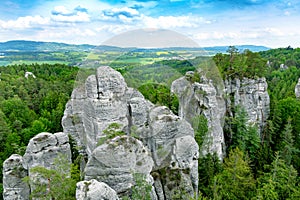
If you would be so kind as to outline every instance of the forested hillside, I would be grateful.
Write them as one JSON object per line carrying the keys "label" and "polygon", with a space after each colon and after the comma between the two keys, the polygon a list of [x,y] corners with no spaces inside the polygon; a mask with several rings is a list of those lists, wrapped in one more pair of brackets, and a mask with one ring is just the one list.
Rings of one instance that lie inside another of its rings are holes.
{"label": "forested hillside", "polygon": [[[300,49],[284,48],[255,53],[248,50],[240,52],[234,47],[230,47],[227,54],[217,54],[212,58],[221,73],[223,79],[266,77],[268,84],[268,92],[270,96],[270,116],[263,131],[259,134],[256,127],[246,123],[248,117],[241,107],[234,108],[234,116],[225,120],[230,126],[230,133],[232,137],[230,141],[225,141],[227,145],[226,156],[222,162],[214,155],[209,154],[199,158],[199,199],[300,199],[300,100],[296,99],[294,89],[300,75]],[[46,131],[52,133],[62,131],[61,122],[66,103],[70,97],[79,68],[57,64],[52,65],[44,64],[33,64],[29,65],[14,65],[0,68],[0,157],[1,163],[13,153],[24,154],[25,148],[30,138],[41,132]],[[166,105],[176,113],[178,108],[178,99],[172,94],[167,86],[172,82],[169,78],[176,79],[187,71],[196,69],[190,62],[171,60],[159,62],[149,65],[124,69],[118,68],[125,78],[131,78],[128,84],[132,86],[136,85],[146,98],[159,105]],[[201,145],[203,140],[202,136],[207,129],[205,122],[202,118],[198,128],[195,132],[197,142]],[[32,72],[36,78],[30,75],[25,78],[25,72]],[[196,82],[199,77],[194,77]],[[164,66],[169,66],[165,70]],[[143,84],[138,83],[143,80]]]}
{"label": "forested hillside", "polygon": [[[62,131],[61,121],[67,100],[68,100],[73,89],[73,85],[79,68],[62,65],[46,65],[48,64],[40,65],[33,64],[31,65],[19,65],[4,67],[0,67],[0,149],[0,157],[1,163],[13,153],[23,154],[30,138],[39,133],[44,131],[51,132],[57,132]],[[32,72],[36,78],[32,76],[25,77],[25,72]],[[2,171],[2,163],[1,165],[1,173]],[[2,182],[2,174],[1,176],[1,184]]]}

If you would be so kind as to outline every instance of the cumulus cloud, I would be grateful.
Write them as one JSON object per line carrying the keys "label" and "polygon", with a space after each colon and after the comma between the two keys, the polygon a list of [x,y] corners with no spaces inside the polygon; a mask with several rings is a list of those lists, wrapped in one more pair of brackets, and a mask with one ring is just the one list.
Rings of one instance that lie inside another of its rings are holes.
{"label": "cumulus cloud", "polygon": [[138,10],[134,8],[128,7],[124,7],[120,8],[114,8],[103,10],[101,14],[101,20],[108,21],[117,21],[125,23],[129,23],[140,17],[140,14]]}
{"label": "cumulus cloud", "polygon": [[70,22],[68,23],[75,22],[88,22],[90,21],[90,17],[88,13],[88,10],[84,8],[79,6],[75,8],[72,10],[67,9],[65,6],[56,6],[52,11],[52,20],[58,22]]}
{"label": "cumulus cloud", "polygon": [[0,27],[3,29],[22,29],[38,27],[42,25],[46,25],[50,23],[50,19],[48,18],[42,17],[38,15],[34,16],[30,16],[20,17],[15,20],[11,20],[7,21],[0,20]]}

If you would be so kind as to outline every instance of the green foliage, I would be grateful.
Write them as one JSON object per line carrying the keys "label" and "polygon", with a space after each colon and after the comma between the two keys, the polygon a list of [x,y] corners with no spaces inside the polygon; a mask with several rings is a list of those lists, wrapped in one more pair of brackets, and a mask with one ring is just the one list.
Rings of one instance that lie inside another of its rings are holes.
{"label": "green foliage", "polygon": [[[30,139],[37,134],[44,131],[51,132],[57,132],[62,131],[61,123],[61,119],[63,115],[64,107],[72,91],[75,78],[77,77],[78,68],[59,64],[50,65],[46,64],[39,65],[37,64],[31,64],[29,65],[24,64],[20,65],[15,65],[4,67],[0,67],[1,78],[0,85],[0,154],[1,167],[0,170],[2,174],[2,164],[11,154],[16,153],[23,155],[27,144]],[[26,71],[32,72],[37,78],[29,77],[27,80],[24,76]],[[1,173],[0,178],[2,183],[2,175]]]}
{"label": "green foliage", "polygon": [[238,148],[230,151],[228,158],[225,158],[224,165],[224,170],[216,176],[213,185],[212,184],[213,190],[213,199],[224,199],[233,200],[250,199],[255,193],[253,192],[255,188],[255,181],[253,177],[249,163],[245,157],[243,152]]}
{"label": "green foliage", "polygon": [[[263,176],[259,178],[258,185],[257,199],[293,199],[292,197],[298,196],[300,191],[297,185],[297,172],[293,167],[288,165],[283,161],[277,153],[277,155],[275,159],[272,163],[270,172],[266,172]],[[264,190],[268,188],[268,192]]]}
{"label": "green foliage", "polygon": [[269,60],[270,67],[273,69],[279,69],[280,65],[283,64],[287,65],[289,67],[296,66],[294,67],[300,68],[300,48],[296,48],[294,49],[290,47],[286,47],[288,48],[283,48],[271,49],[267,51],[265,51],[259,52],[260,55],[266,59]]}
{"label": "green foliage", "polygon": [[98,141],[97,146],[99,146],[103,144],[109,140],[115,138],[115,137],[125,135],[125,132],[121,130],[121,125],[117,123],[111,123],[108,127],[108,128],[103,131],[104,136],[101,137]]}
{"label": "green foliage", "polygon": [[251,52],[250,50],[246,50],[242,53],[239,53],[237,48],[233,47],[235,46],[230,46],[227,52],[230,54],[223,54],[219,53],[214,56],[213,58],[223,77],[223,79],[234,78],[241,78],[246,77],[250,78],[261,77],[265,76],[267,71],[267,67],[266,65],[267,61],[261,57],[262,56],[258,53]]}
{"label": "green foliage", "polygon": [[212,154],[208,154],[199,158],[198,163],[198,174],[199,178],[198,187],[199,191],[203,196],[207,196],[208,197],[213,198],[212,190],[211,189],[211,185],[213,185],[214,179],[214,177],[222,171],[222,164],[218,157],[216,153]]}
{"label": "green foliage", "polygon": [[195,132],[195,139],[200,149],[202,146],[203,142],[207,139],[206,135],[208,132],[207,118],[203,115],[199,115],[199,116],[194,117],[192,125]]}
{"label": "green foliage", "polygon": [[146,180],[146,179],[145,175],[137,173],[133,174],[135,182],[135,184],[132,189],[131,198],[134,199],[147,200],[151,200],[151,196],[150,195],[152,188],[151,184],[149,184]]}
{"label": "green foliage", "polygon": [[178,114],[178,112],[179,102],[177,97],[175,94],[171,93],[170,89],[165,85],[161,84],[152,83],[148,83],[139,87],[138,90],[142,93],[144,97],[150,101],[155,104],[167,106],[174,114]]}
{"label": "green foliage", "polygon": [[257,129],[255,125],[247,124],[248,118],[246,111],[242,108],[238,106],[234,109],[235,116],[230,118],[228,122],[230,127],[227,131],[228,136],[229,140],[227,141],[228,149],[229,150],[233,149],[238,147],[240,149],[248,155],[251,161],[255,161],[257,152],[260,147],[260,140],[259,135]]}
{"label": "green foliage", "polygon": [[71,178],[70,169],[71,166],[68,163],[67,159],[63,156],[59,156],[55,161],[56,169],[47,169],[43,167],[35,167],[30,169],[31,176],[24,179],[30,186],[32,190],[31,193],[31,198],[46,199],[58,199],[71,200],[75,199],[76,182],[77,181]]}

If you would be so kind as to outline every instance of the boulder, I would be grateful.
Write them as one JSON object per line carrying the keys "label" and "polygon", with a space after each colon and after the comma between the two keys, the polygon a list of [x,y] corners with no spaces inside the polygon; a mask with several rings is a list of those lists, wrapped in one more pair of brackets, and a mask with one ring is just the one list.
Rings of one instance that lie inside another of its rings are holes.
{"label": "boulder", "polygon": [[23,164],[24,168],[30,172],[31,168],[38,166],[44,167],[48,169],[55,169],[55,165],[54,161],[60,154],[67,157],[66,158],[71,164],[71,153],[69,141],[67,134],[62,132],[53,134],[44,132],[37,135],[30,140],[23,157]]}
{"label": "boulder", "polygon": [[30,189],[27,183],[22,180],[24,177],[28,176],[28,172],[23,166],[23,157],[17,154],[14,154],[4,161],[3,166],[3,198],[6,200],[25,200],[29,199]]}
{"label": "boulder", "polygon": [[129,191],[134,184],[134,173],[143,174],[149,177],[154,164],[150,153],[141,141],[129,136],[120,136],[106,142],[95,149],[90,157],[85,169],[85,180],[90,180],[95,179],[99,181],[104,182],[107,184],[118,193],[125,193]]}
{"label": "boulder", "polygon": [[76,199],[79,200],[119,200],[119,199],[116,192],[106,184],[102,182],[98,182],[97,180],[93,179],[89,181],[82,181],[77,183],[76,194]]}

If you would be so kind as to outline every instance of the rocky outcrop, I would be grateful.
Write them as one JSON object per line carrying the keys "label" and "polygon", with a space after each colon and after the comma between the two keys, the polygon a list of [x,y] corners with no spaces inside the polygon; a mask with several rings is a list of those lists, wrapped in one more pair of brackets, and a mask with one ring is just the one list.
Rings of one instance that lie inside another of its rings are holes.
{"label": "rocky outcrop", "polygon": [[[90,156],[96,147],[99,140],[103,135],[103,131],[112,123],[118,123],[127,134],[131,126],[130,116],[132,113],[129,103],[131,99],[138,98],[143,98],[141,94],[135,90],[127,88],[124,78],[122,77],[120,73],[107,66],[104,66],[97,69],[96,75],[92,75],[88,77],[84,85],[74,90],[71,97],[71,100],[67,103],[62,123],[65,133],[70,133],[76,142],[79,149],[81,149],[81,152]],[[148,112],[142,112],[141,115],[134,118],[141,119],[146,117]],[[142,111],[146,110],[150,103],[145,103]],[[136,111],[140,113],[141,111]]]}
{"label": "rocky outcrop", "polygon": [[142,174],[151,179],[150,174],[153,167],[153,161],[151,155],[148,150],[141,141],[129,136],[120,136],[108,141],[102,145],[99,146],[95,149],[90,157],[85,169],[85,180],[90,180],[95,179],[102,182],[106,183],[119,194],[128,192],[134,184],[134,173]]}
{"label": "rocky outcrop", "polygon": [[268,85],[265,78],[251,79],[245,78],[241,80],[240,79],[226,80],[224,83],[224,91],[221,91],[219,86],[213,85],[211,80],[207,80],[203,75],[198,82],[192,82],[190,78],[194,76],[194,72],[188,72],[185,77],[179,78],[173,82],[171,90],[178,96],[180,104],[179,107],[179,116],[185,119],[191,124],[195,123],[194,119],[201,114],[207,118],[208,132],[200,151],[204,155],[209,152],[216,152],[220,159],[222,159],[224,155],[225,145],[223,129],[225,114],[232,117],[234,107],[239,106],[245,109],[249,119],[248,123],[257,125],[260,132],[262,131],[270,112],[270,99],[267,90]]}
{"label": "rocky outcrop", "polygon": [[225,107],[225,102],[221,95],[216,89],[214,85],[204,77],[201,78],[201,83],[197,82],[193,82],[189,80],[189,76],[193,76],[193,72],[188,72],[186,76],[178,79],[173,82],[171,88],[172,92],[178,96],[179,100],[179,116],[187,120],[191,125],[199,115],[203,115],[206,117],[208,124],[208,131],[206,139],[203,144],[200,152],[204,155],[209,152],[211,153],[216,152],[219,158],[223,159],[224,145],[223,122],[226,108]]}
{"label": "rocky outcrop", "polygon": [[22,179],[27,176],[28,176],[28,172],[23,166],[23,160],[22,156],[16,154],[12,154],[3,164],[3,198],[6,200],[27,200],[29,197],[30,190],[27,183],[25,183]]}
{"label": "rocky outcrop", "polygon": [[297,83],[295,87],[295,92],[296,98],[300,98],[300,78],[299,78]]}
{"label": "rocky outcrop", "polygon": [[65,156],[67,161],[71,164],[71,154],[68,136],[62,132],[53,134],[44,132],[37,135],[31,139],[26,149],[25,155],[23,157],[15,154],[10,157],[4,162],[3,171],[3,184],[4,192],[3,196],[5,200],[16,199],[29,199],[30,190],[33,190],[32,185],[29,187],[22,179],[27,176],[31,178],[36,175],[31,175],[30,169],[38,166],[40,167],[44,167],[48,169],[55,169],[60,166],[55,166],[55,159],[60,155]]}
{"label": "rocky outcrop", "polygon": [[62,132],[53,134],[44,132],[37,135],[30,140],[23,157],[23,164],[24,168],[30,172],[31,168],[38,166],[44,167],[48,169],[55,169],[55,165],[54,161],[60,154],[66,157],[66,158],[71,164],[71,154],[68,135]]}
{"label": "rocky outcrop", "polygon": [[[65,132],[70,134],[75,141],[77,146],[81,149],[80,153],[87,156],[88,162],[85,168],[85,180],[97,179],[97,181],[104,182],[114,189],[120,195],[126,194],[134,184],[133,177],[133,173],[141,173],[145,175],[149,184],[153,184],[154,188],[151,195],[153,199],[171,199],[178,190],[185,190],[186,194],[193,195],[197,191],[198,185],[198,173],[197,169],[199,149],[197,144],[194,139],[194,132],[189,123],[181,118],[175,115],[167,107],[156,107],[142,96],[139,92],[132,88],[128,88],[121,74],[106,66],[98,68],[96,74],[88,77],[84,85],[75,89],[72,94],[71,100],[67,104],[62,123]],[[123,131],[126,136],[120,136],[114,139],[109,139],[103,144],[97,146],[98,142],[107,136],[107,130],[111,124],[118,124],[120,131]],[[130,135],[131,135],[139,139],[134,139]]]}
{"label": "rocky outcrop", "polygon": [[227,98],[226,97],[227,105],[227,110],[231,110],[235,106],[240,106],[245,109],[249,119],[248,122],[250,124],[255,124],[258,126],[259,132],[261,132],[266,123],[267,118],[269,117],[270,109],[270,99],[267,90],[268,85],[265,78],[252,79],[244,78],[241,80],[236,78],[232,80],[225,80],[225,90]]}
{"label": "rocky outcrop", "polygon": [[76,194],[76,199],[79,200],[119,200],[119,199],[116,192],[106,184],[102,182],[98,182],[97,180],[93,179],[89,181],[82,181],[77,183]]}

